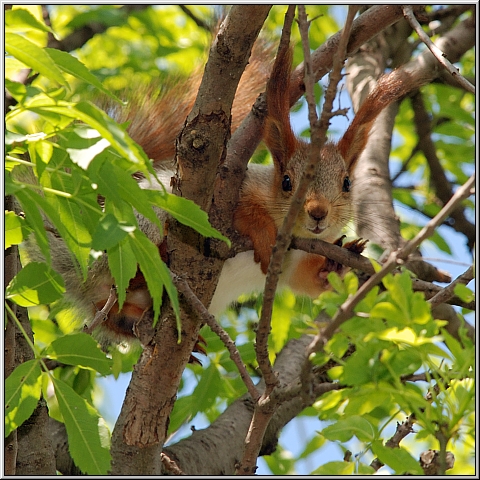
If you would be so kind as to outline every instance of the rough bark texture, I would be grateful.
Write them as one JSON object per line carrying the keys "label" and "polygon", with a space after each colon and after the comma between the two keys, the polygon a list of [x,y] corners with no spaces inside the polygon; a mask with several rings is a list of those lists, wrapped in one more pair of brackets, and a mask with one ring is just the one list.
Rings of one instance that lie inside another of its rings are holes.
{"label": "rough bark texture", "polygon": [[[41,399],[31,417],[15,431],[8,436],[5,443],[5,474],[10,475],[22,475],[26,476],[39,475],[55,475],[55,460],[46,424],[48,420],[48,413],[45,401]],[[32,350],[10,316],[6,318],[4,361],[4,372],[5,378],[19,365],[35,357]],[[6,286],[21,268],[17,246],[12,246],[5,252],[5,265],[4,276]],[[33,342],[33,336],[26,308],[9,303],[12,310]],[[5,203],[6,208],[11,211],[15,211],[11,197],[7,197]]]}
{"label": "rough bark texture", "polygon": [[[48,423],[49,417],[46,402],[41,398],[32,416],[17,429],[17,437],[18,449],[16,461],[16,475],[30,476],[39,475],[55,475],[56,471],[55,464],[55,458],[50,436],[48,430]],[[34,358],[33,352],[25,340],[22,333],[16,328],[15,345],[15,364],[18,365]],[[26,309],[17,307],[17,317],[33,342],[33,336],[29,320]]]}
{"label": "rough bark texture", "polygon": [[[186,473],[192,475],[213,475],[232,474],[243,453],[245,436],[252,418],[253,404],[248,396],[240,397],[210,426],[171,446],[163,448],[171,410],[175,401],[182,374],[198,335],[200,323],[188,309],[182,309],[181,344],[177,340],[176,324],[172,310],[165,303],[156,332],[148,329],[149,318],[139,328],[144,329],[142,338],[149,340],[142,356],[135,368],[122,410],[112,436],[112,474],[151,475],[164,473],[160,454],[165,453]],[[225,148],[229,139],[230,108],[238,79],[245,66],[252,43],[270,6],[243,6],[233,7],[231,16],[213,48],[210,62],[196,103],[179,140],[178,172],[181,183],[176,185],[177,192],[194,200],[207,211],[231,208],[235,203],[246,165],[261,136],[261,117],[253,115],[230,141],[228,155]],[[279,433],[288,422],[314,401],[314,394],[331,387],[314,376],[306,361],[306,348],[312,339],[306,336],[289,342],[278,356],[275,365],[285,397],[271,421],[264,439],[262,454],[271,453],[275,448]],[[198,235],[174,222],[169,222],[169,248],[171,271],[184,275],[198,297],[207,305],[213,293],[222,264],[221,260],[209,256],[211,244]],[[25,475],[54,474],[53,449],[45,434],[47,427],[45,406],[41,402],[34,415],[18,432],[18,456],[16,473]],[[355,21],[347,54],[351,55],[364,43],[404,16],[400,5],[378,5],[369,9]],[[438,44],[452,62],[475,44],[475,20],[473,16],[446,35]],[[339,37],[338,33],[313,55],[318,80],[330,70]],[[427,52],[408,67],[431,79],[438,75],[435,59]],[[365,168],[381,181],[376,190],[387,193],[389,187],[387,162]],[[303,92],[303,71],[301,65],[292,76],[294,86],[290,93],[292,104]],[[10,469],[14,467],[11,458],[17,458],[17,440],[9,437],[7,445]],[[18,362],[28,359],[28,351],[19,345],[21,338],[13,345]],[[246,130],[251,135],[248,147],[236,158],[236,140],[245,141]],[[375,76],[384,69],[383,59],[374,57],[370,66]],[[383,145],[382,157],[389,148],[389,133],[378,133],[385,141],[370,142]],[[78,473],[66,455],[64,461],[69,474]],[[66,445],[64,440],[58,447],[57,453],[66,454]],[[12,334],[7,330],[8,347],[12,348]],[[389,228],[399,231],[391,215]],[[217,199],[228,194],[228,201],[220,200],[212,205],[212,199]],[[394,245],[398,238],[385,240],[387,245]],[[382,122],[389,125],[393,116],[391,112],[385,114],[391,120]],[[451,317],[452,311],[443,311],[444,318]],[[24,324],[28,316],[19,314]],[[223,210],[217,218],[226,218]],[[359,81],[364,72],[357,72]],[[298,394],[290,396],[292,389]]]}
{"label": "rough bark texture", "polygon": [[[271,6],[234,6],[222,26],[212,47],[196,102],[180,136],[177,151],[179,183],[174,186],[174,192],[193,200],[207,211],[212,202],[214,183],[218,166],[224,161],[229,132],[231,107],[240,76],[247,63],[253,45]],[[112,474],[160,474],[162,470],[160,455],[166,436],[169,415],[173,407],[182,374],[195,344],[201,324],[198,319],[187,310],[182,310],[182,340],[179,344],[176,338],[175,317],[169,308],[162,313],[156,333],[134,370],[123,408],[114,430],[112,441]],[[209,257],[209,250],[201,236],[172,220],[168,226],[168,248],[170,267],[172,271],[186,276],[193,290],[203,303],[208,305],[213,294],[223,261]]]}
{"label": "rough bark texture", "polygon": [[[357,235],[368,238],[389,250],[394,250],[401,244],[398,223],[393,210],[389,169],[389,156],[394,117],[397,108],[393,106],[380,115],[366,149],[359,162],[355,176],[355,216],[357,224]],[[355,110],[372,87],[372,78],[378,77],[384,70],[388,59],[393,57],[393,64],[397,65],[405,61],[406,52],[403,43],[410,30],[402,26],[403,21],[393,27],[396,31],[388,32],[380,38],[393,39],[395,43],[385,40],[379,44],[377,40],[364,48],[348,62],[347,84]],[[475,23],[473,15],[436,42],[451,61],[457,61],[463,54],[474,45],[474,31]],[[424,77],[424,83],[430,82],[440,74],[438,62],[428,50],[415,59],[401,67],[419,77]],[[416,273],[423,277],[421,268],[416,268]],[[378,215],[379,210],[383,213]]]}
{"label": "rough bark texture", "polygon": [[[235,471],[235,465],[242,459],[245,437],[250,424],[253,412],[253,405],[249,395],[244,395],[229,406],[225,412],[206,429],[194,431],[191,436],[170,447],[165,447],[164,452],[175,461],[182,471],[189,475],[232,475]],[[278,356],[275,365],[275,370],[278,374],[282,386],[299,384],[306,359],[306,348],[312,337],[304,336],[297,340],[291,340]],[[281,405],[277,410],[269,425],[264,439],[263,454],[270,453],[274,451],[280,430],[310,403],[299,395]],[[262,393],[265,385],[262,380],[257,386]],[[306,386],[311,389],[312,385]]]}

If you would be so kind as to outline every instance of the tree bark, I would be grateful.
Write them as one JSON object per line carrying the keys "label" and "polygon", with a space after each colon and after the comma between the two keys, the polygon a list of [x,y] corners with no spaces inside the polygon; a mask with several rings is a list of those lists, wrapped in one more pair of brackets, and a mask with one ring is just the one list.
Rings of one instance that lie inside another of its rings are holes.
{"label": "tree bark", "polygon": [[[245,437],[251,421],[253,412],[253,403],[248,393],[234,402],[206,429],[194,431],[191,436],[180,441],[176,444],[165,448],[164,452],[175,461],[182,471],[189,475],[234,475],[236,464],[242,459]],[[289,341],[278,355],[274,367],[282,387],[297,385],[300,393],[301,380],[306,359],[306,348],[311,341],[311,336],[305,335],[299,339]],[[274,452],[280,431],[290,420],[294,418],[307,406],[312,404],[315,399],[310,397],[306,398],[300,394],[281,404],[276,411],[267,429],[262,448],[262,454],[269,454]],[[311,383],[302,387],[311,391],[313,390],[315,378],[308,375]],[[262,393],[264,389],[264,382],[260,381],[257,387]]]}
{"label": "tree bark", "polygon": [[[248,61],[253,44],[271,6],[233,6],[222,26],[212,47],[204,75],[194,107],[178,140],[177,153],[179,181],[174,187],[174,192],[194,201],[208,212],[212,199],[217,168],[224,160],[229,133],[231,108],[239,79]],[[197,340],[201,322],[187,309],[182,309],[181,343],[177,342],[175,319],[171,308],[163,308],[157,330],[134,370],[130,386],[112,437],[112,474],[161,474],[163,470],[160,454],[166,437],[169,416],[174,404],[183,371]],[[204,304],[208,305],[213,294],[223,262],[217,258],[209,258],[208,244],[201,236],[174,221],[168,221],[168,246],[170,269],[186,278],[192,289]]]}

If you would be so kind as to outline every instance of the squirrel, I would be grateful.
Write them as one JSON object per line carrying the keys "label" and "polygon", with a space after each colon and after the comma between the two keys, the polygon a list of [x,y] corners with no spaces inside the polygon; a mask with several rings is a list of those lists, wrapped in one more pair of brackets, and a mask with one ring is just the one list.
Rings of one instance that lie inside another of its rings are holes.
{"label": "squirrel", "polygon": [[[262,139],[273,157],[273,164],[268,166],[249,164],[234,214],[233,224],[237,232],[252,239],[253,251],[242,252],[225,261],[209,310],[216,316],[241,294],[263,290],[269,260],[278,230],[287,212],[298,181],[306,165],[311,145],[294,134],[290,122],[289,85],[292,66],[292,49],[287,49],[277,55],[266,88],[267,115]],[[359,157],[366,145],[369,133],[376,118],[383,109],[413,89],[406,74],[395,71],[380,78],[374,90],[369,94],[341,139],[337,143],[327,142],[318,154],[318,167],[293,231],[294,236],[302,238],[318,238],[341,245],[340,233],[352,216],[352,178]],[[167,189],[174,171],[175,140],[193,104],[201,77],[197,74],[185,84],[178,85],[162,96],[149,95],[131,103],[132,107],[124,111],[113,108],[107,112],[122,122],[129,121],[128,132],[135,141],[142,146]],[[64,276],[68,296],[86,317],[93,319],[96,310],[101,310],[106,303],[113,281],[105,254],[96,260],[89,271],[87,281],[83,282],[75,272],[69,252],[61,239],[49,232],[55,269]],[[325,276],[333,269],[342,274],[348,269],[322,256],[297,250],[289,250],[285,258],[278,287],[289,287],[296,293],[315,297],[330,287]],[[130,283],[122,310],[116,303],[96,329],[96,336],[102,341],[119,343],[134,337],[134,325],[153,304],[143,274],[139,270]],[[258,95],[264,88],[267,76],[264,65],[265,55],[257,52],[253,57],[240,83],[232,110],[232,131],[236,128],[247,114]],[[139,226],[159,248],[163,240],[158,231],[144,217],[139,217]],[[138,177],[141,188],[164,188],[151,178]],[[355,240],[343,245],[350,250],[361,254],[365,241]],[[30,245],[26,251],[35,252],[35,246]]]}

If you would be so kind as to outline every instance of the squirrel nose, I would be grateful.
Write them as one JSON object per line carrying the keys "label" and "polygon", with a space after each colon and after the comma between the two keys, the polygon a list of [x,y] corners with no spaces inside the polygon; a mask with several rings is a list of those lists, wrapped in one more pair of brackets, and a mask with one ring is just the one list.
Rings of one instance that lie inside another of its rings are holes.
{"label": "squirrel nose", "polygon": [[308,213],[311,218],[317,222],[321,222],[322,221],[327,217],[328,211],[326,208],[319,205],[316,206],[308,209]]}

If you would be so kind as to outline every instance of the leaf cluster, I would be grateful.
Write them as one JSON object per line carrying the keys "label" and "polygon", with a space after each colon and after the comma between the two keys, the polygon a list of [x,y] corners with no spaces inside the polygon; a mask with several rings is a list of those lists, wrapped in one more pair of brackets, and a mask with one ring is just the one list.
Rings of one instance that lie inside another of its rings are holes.
{"label": "leaf cluster", "polygon": [[[110,466],[109,435],[94,403],[97,378],[131,370],[140,352],[114,348],[106,356],[90,336],[72,332],[73,316],[64,307],[65,281],[53,268],[48,236],[61,237],[80,275],[85,278],[93,265],[105,252],[116,284],[120,306],[124,302],[126,288],[139,267],[145,276],[158,317],[165,290],[178,312],[178,296],[156,246],[139,229],[138,213],[151,220],[162,236],[162,225],[155,212],[158,207],[206,237],[225,239],[209,225],[207,215],[193,203],[162,190],[141,190],[131,174],[153,175],[149,159],[121,125],[87,99],[103,94],[122,107],[121,94],[125,87],[187,74],[203,57],[212,33],[197,27],[175,6],[157,6],[138,10],[115,6],[50,5],[51,28],[44,23],[39,8],[23,6],[6,11],[6,89],[16,104],[7,112],[5,194],[15,196],[20,211],[5,212],[6,248],[34,238],[44,261],[28,262],[7,287],[5,298],[29,309],[35,336],[35,359],[21,365],[6,379],[6,435],[29,418],[42,395],[48,402],[51,415],[66,425],[72,456],[78,467],[88,474],[105,474]],[[395,473],[421,474],[415,443],[388,449],[384,442],[395,433],[395,424],[415,415],[417,440],[437,449],[440,435],[459,449],[474,446],[474,345],[461,330],[459,339],[453,338],[444,328],[444,322],[435,319],[422,294],[413,291],[408,273],[386,277],[382,288],[373,289],[356,309],[356,314],[312,361],[320,368],[333,359],[337,364],[328,370],[328,381],[340,387],[323,395],[302,414],[319,429],[294,456],[282,436],[277,450],[265,460],[272,474],[294,474],[298,462],[315,457],[314,475],[372,474],[371,459],[377,458]],[[199,417],[211,422],[246,389],[222,342],[205,326],[201,333],[208,346],[208,358],[188,368],[170,419],[169,433],[182,432],[181,428]],[[428,112],[432,112],[433,138],[443,168],[453,189],[468,177],[474,156],[473,97],[445,85],[433,84],[424,89]],[[285,291],[276,297],[269,343],[271,362],[288,341],[315,330],[314,320],[321,309],[332,317],[346,299],[358,290],[358,278],[350,273],[342,280],[330,273],[331,290],[314,302]],[[431,177],[411,127],[412,113],[409,104],[403,103],[395,127],[402,141],[395,144],[392,154],[399,162],[394,192],[396,203],[431,219],[439,210],[439,202],[431,187]],[[221,324],[234,340],[251,376],[259,380],[253,342],[262,299],[252,296],[222,315]],[[70,33],[94,23],[102,30],[72,54],[47,46],[49,34],[67,38]],[[319,45],[340,27],[332,17],[332,7],[311,5],[310,16],[320,15],[310,28],[312,47]],[[355,461],[324,461],[324,451],[333,444],[359,452]],[[284,9],[274,7],[265,28],[274,37],[283,20]],[[439,249],[450,255],[455,251],[439,230],[431,239]],[[409,219],[401,224],[403,237],[409,239],[420,229]],[[210,19],[211,7],[191,7],[199,18]],[[18,73],[25,68],[32,70],[27,82],[18,81]],[[462,62],[473,72],[474,62],[468,54]],[[458,295],[472,296],[471,290],[458,286]],[[47,367],[46,359],[59,363],[53,372]],[[300,45],[295,51],[295,64],[300,61]],[[467,211],[473,213],[474,204],[466,202]],[[261,152],[257,161],[268,161]],[[345,355],[352,345],[355,352]]]}

